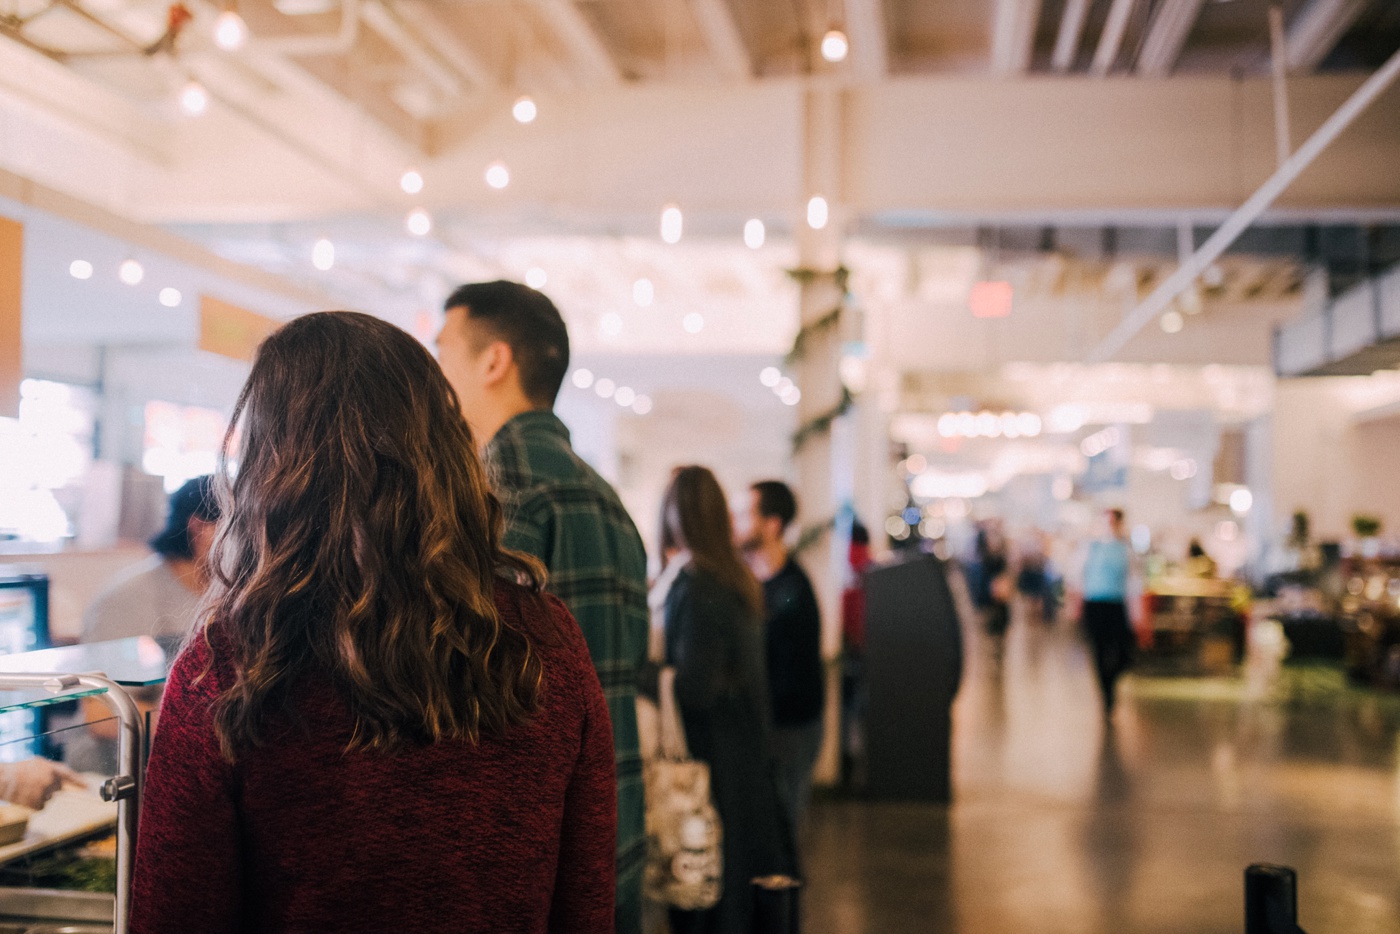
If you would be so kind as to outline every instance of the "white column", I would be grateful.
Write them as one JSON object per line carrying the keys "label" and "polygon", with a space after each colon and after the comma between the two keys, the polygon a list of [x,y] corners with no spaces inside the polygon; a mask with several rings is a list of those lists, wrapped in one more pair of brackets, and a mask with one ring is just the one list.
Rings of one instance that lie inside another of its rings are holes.
{"label": "white column", "polygon": [[[834,273],[841,264],[842,200],[841,196],[842,96],[836,89],[809,90],[805,100],[804,196],[825,198],[829,208],[827,223],[817,230],[808,223],[808,202],[803,204],[797,227],[800,267],[818,273],[803,280],[800,290],[800,321],[805,328],[824,318],[844,300],[843,284]],[[852,453],[856,438],[848,425],[835,424],[830,431],[813,433],[794,456],[803,529],[832,519],[841,505],[841,489],[849,496],[853,486]],[[798,425],[805,425],[838,407],[843,393],[839,369],[844,328],[832,327],[812,334],[804,341],[803,354],[795,363],[794,376],[802,394],[798,407]],[[802,555],[802,562],[811,577],[823,613],[823,657],[834,660],[840,650],[840,598],[845,560],[844,542],[828,532]],[[836,779],[839,767],[839,681],[834,670],[828,692],[826,741],[816,771],[817,782],[830,783]]]}

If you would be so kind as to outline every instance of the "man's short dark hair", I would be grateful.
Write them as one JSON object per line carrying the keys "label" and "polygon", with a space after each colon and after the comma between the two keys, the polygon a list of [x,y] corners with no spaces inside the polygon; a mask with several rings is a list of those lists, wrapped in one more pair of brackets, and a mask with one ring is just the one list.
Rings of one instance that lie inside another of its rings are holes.
{"label": "man's short dark hair", "polygon": [[471,320],[483,324],[492,339],[502,341],[509,345],[519,370],[522,392],[534,405],[552,408],[568,369],[569,361],[569,343],[567,329],[560,313],[552,301],[541,292],[522,284],[506,280],[497,281],[466,284],[455,290],[445,302],[445,310],[463,307]]}
{"label": "man's short dark hair", "polygon": [[753,484],[751,489],[758,494],[757,508],[760,516],[767,518],[778,518],[782,527],[785,531],[797,515],[797,503],[794,493],[786,483],[776,480],[766,480]]}

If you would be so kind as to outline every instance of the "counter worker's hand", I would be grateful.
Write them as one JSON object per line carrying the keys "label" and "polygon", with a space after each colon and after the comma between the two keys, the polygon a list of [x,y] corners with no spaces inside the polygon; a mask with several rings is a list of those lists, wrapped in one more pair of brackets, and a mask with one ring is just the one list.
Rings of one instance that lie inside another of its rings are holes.
{"label": "counter worker's hand", "polygon": [[36,810],[41,809],[53,794],[65,786],[79,788],[87,787],[79,776],[66,766],[41,758],[35,758],[16,763],[0,765],[0,798]]}

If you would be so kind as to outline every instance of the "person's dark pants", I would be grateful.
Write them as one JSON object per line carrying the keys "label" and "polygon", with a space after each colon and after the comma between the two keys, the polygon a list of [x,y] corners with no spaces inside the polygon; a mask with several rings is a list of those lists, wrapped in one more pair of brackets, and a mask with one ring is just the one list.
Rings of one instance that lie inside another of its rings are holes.
{"label": "person's dark pants", "polygon": [[1083,610],[1083,620],[1086,634],[1093,652],[1095,667],[1101,691],[1105,712],[1112,713],[1116,700],[1116,687],[1119,677],[1132,663],[1135,648],[1134,637],[1129,621],[1126,604],[1120,601],[1086,601]]}

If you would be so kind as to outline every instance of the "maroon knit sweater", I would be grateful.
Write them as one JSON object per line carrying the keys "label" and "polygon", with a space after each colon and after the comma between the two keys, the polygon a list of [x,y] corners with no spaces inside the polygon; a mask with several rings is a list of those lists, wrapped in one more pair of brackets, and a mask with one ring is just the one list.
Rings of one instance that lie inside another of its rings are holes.
{"label": "maroon knit sweater", "polygon": [[538,605],[513,585],[500,584],[495,598],[502,615],[530,633],[545,665],[543,708],[531,723],[476,745],[450,742],[383,753],[345,751],[353,724],[345,702],[326,680],[309,678],[298,687],[298,707],[312,733],[288,730],[229,765],[221,756],[210,718],[211,702],[233,679],[226,652],[213,652],[197,638],[176,661],[166,689],[144,792],[135,871],[131,930],[140,934],[447,932],[609,934],[613,931],[615,807],[614,763],[609,715],[585,641],[565,606],[552,596]]}

